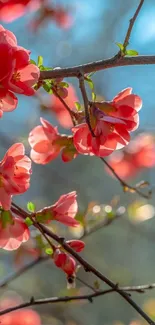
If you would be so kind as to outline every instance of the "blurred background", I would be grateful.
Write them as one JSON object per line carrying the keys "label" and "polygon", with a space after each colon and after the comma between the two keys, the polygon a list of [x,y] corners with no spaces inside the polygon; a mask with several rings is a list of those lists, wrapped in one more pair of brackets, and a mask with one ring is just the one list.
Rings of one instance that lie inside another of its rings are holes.
{"label": "blurred background", "polygon": [[[88,215],[88,222],[99,220],[121,208],[124,213],[123,216],[107,227],[101,229],[85,238],[86,247],[82,255],[112,280],[122,285],[135,285],[155,282],[155,197],[154,190],[151,200],[145,200],[132,193],[124,193],[118,181],[107,174],[103,165],[99,159],[80,156],[73,161],[65,164],[58,158],[45,166],[33,164],[33,171],[30,189],[23,195],[15,198],[15,202],[25,208],[28,201],[33,201],[38,209],[52,204],[63,194],[73,190],[77,191],[80,211],[84,211],[91,202],[93,202]],[[37,60],[38,55],[43,55],[45,66],[56,67],[67,67],[88,62],[111,57],[119,50],[115,42],[123,43],[129,20],[133,15],[140,0],[95,0],[56,0],[51,3],[58,4],[68,11],[72,21],[68,28],[64,28],[49,19],[34,32],[31,27],[31,23],[36,17],[38,13],[28,13],[24,16],[8,24],[1,22],[4,27],[14,32],[20,45],[31,50],[31,59]],[[47,305],[36,308],[40,316],[43,325],[73,325],[124,324],[138,324],[139,317],[135,311],[122,299],[115,293],[95,299],[93,303],[83,302],[63,304]],[[121,67],[98,72],[92,78],[94,82],[96,94],[110,100],[120,91],[127,87],[132,87],[134,93],[140,95],[143,101],[143,107],[140,113],[140,126],[133,136],[141,132],[145,132],[153,135],[153,143],[155,128],[154,122],[155,116],[154,83],[155,66],[145,66]],[[36,266],[12,282],[6,287],[1,289],[1,299],[7,296],[18,294],[25,300],[31,297],[40,298],[72,294],[85,292],[86,288],[78,280],[75,290],[69,291],[66,287],[66,280],[64,274],[53,265],[53,261],[49,260]],[[40,116],[47,118],[54,126],[58,124],[56,117],[49,109],[42,110],[38,99],[34,97],[19,96],[19,104],[16,110],[10,114],[5,114],[1,120],[0,137],[0,156],[2,157],[12,143],[22,141],[26,146],[26,152],[30,154],[30,148],[27,141],[28,134],[33,127],[39,124]],[[136,50],[143,55],[153,55],[155,51],[155,0],[146,0],[134,27],[129,48]],[[20,263],[16,252],[12,253],[0,251],[0,281],[35,257],[27,255]],[[155,290],[150,290],[144,294],[132,293],[133,298],[155,319]],[[128,178],[131,185],[143,180],[149,181],[154,189],[155,179],[154,168],[139,168],[132,178]],[[74,232],[71,228],[67,233],[65,227],[57,230],[69,238],[78,238],[81,230]],[[79,277],[91,284],[95,282],[95,278],[81,270],[79,272]],[[70,79],[68,80],[74,87],[80,102],[82,103],[77,80]],[[63,129],[59,124],[59,131],[66,133],[71,131]],[[100,288],[105,288],[103,282]]]}

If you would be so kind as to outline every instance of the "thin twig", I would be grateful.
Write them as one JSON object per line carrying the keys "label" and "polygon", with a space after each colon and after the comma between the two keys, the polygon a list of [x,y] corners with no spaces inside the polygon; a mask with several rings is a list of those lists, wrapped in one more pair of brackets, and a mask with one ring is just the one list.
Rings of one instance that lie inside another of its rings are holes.
{"label": "thin twig", "polygon": [[54,94],[60,101],[66,109],[70,115],[70,116],[72,120],[72,122],[75,127],[76,124],[76,120],[77,114],[73,111],[72,111],[65,101],[59,94],[55,88],[56,87],[52,87],[53,92]]}
{"label": "thin twig", "polygon": [[129,184],[124,181],[115,171],[111,166],[104,158],[100,157],[100,158],[104,164],[108,167],[115,177],[117,178],[124,190],[124,191],[128,191],[128,188],[131,192],[136,193],[142,197],[147,198],[145,199],[149,199],[151,198],[151,194],[152,194],[151,190],[146,193],[141,192],[138,188],[139,187],[129,185]]}
{"label": "thin twig", "polygon": [[123,46],[125,50],[129,43],[129,41],[133,27],[135,22],[142,7],[144,3],[144,0],[140,0],[140,2],[138,6],[136,11],[135,11],[134,15],[130,20],[128,29],[123,43]]}
{"label": "thin twig", "polygon": [[85,112],[85,119],[91,133],[94,138],[95,136],[95,135],[91,125],[89,110],[89,101],[87,95],[87,93],[85,87],[84,75],[81,73],[80,72],[78,77],[79,79],[79,85],[83,99]]}
{"label": "thin twig", "polygon": [[[92,303],[93,303],[93,298],[94,298],[105,295],[111,293],[115,291],[114,289],[108,289],[106,290],[98,291],[91,293],[93,294],[80,295],[72,296],[52,297],[48,298],[38,299],[35,300],[33,296],[30,300],[30,301],[11,307],[0,311],[0,316],[4,315],[13,311],[32,306],[37,305],[51,304],[65,302],[63,303],[68,302],[82,300],[87,300]],[[130,287],[120,287],[120,291],[136,292],[140,293],[144,293],[145,290],[147,290],[155,288],[155,284],[150,284],[152,285],[146,285]],[[154,322],[151,323],[154,324]]]}
{"label": "thin twig", "polygon": [[6,286],[12,281],[19,277],[26,272],[35,266],[41,263],[42,262],[43,262],[49,258],[49,256],[41,256],[39,257],[33,261],[26,265],[25,265],[17,271],[16,272],[9,275],[4,278],[0,283],[0,288],[2,288]]}

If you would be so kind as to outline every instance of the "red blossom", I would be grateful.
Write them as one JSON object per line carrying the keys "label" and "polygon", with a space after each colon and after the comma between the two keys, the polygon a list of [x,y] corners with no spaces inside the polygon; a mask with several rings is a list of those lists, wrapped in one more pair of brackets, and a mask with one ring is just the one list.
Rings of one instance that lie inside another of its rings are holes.
{"label": "red blossom", "polygon": [[30,63],[30,51],[18,46],[16,37],[11,31],[7,30],[0,25],[0,80],[1,84],[0,91],[0,116],[1,118],[4,112],[8,112],[13,110],[16,108],[18,101],[16,97],[12,92],[23,94],[28,96],[33,95],[35,91],[32,87],[37,82],[39,78],[40,72],[38,67]]}
{"label": "red blossom", "polygon": [[15,250],[19,248],[22,243],[26,242],[29,238],[30,234],[29,230],[27,226],[23,221],[18,218],[12,217],[12,223],[7,223],[5,227],[4,228],[1,219],[0,222],[0,248],[2,248],[5,250]]}
{"label": "red blossom", "polygon": [[66,242],[69,246],[77,252],[81,252],[84,248],[85,247],[85,243],[83,241],[79,240],[70,240]]}
{"label": "red blossom", "polygon": [[[125,179],[136,176],[143,168],[150,168],[154,166],[155,166],[155,147],[153,135],[145,133],[142,133],[135,137],[135,139],[131,141],[129,145],[122,151],[114,153],[110,158],[109,156],[108,162],[110,165],[121,178]],[[111,175],[112,175],[110,171],[106,167],[106,171]]]}
{"label": "red blossom", "polygon": [[75,274],[76,270],[76,263],[73,257],[71,257],[68,253],[62,252],[58,249],[56,249],[54,253],[53,259],[56,266],[60,268],[69,276],[71,276]]}
{"label": "red blossom", "polygon": [[25,149],[22,143],[17,143],[10,147],[10,148],[5,155],[3,159],[0,163],[0,204],[5,210],[9,210],[10,208],[12,195],[17,195],[23,193],[29,189],[30,183],[31,165],[31,161],[25,154]]}
{"label": "red blossom", "polygon": [[142,102],[139,96],[131,94],[132,88],[127,88],[118,94],[111,102],[107,102],[95,103],[92,108],[92,119],[93,129],[95,136],[92,136],[87,124],[85,123],[76,126],[72,128],[74,136],[73,138],[75,147],[79,153],[84,154],[93,154],[97,156],[104,157],[110,155],[113,151],[121,148],[128,144],[130,140],[130,132],[135,130],[138,126],[139,120],[138,112],[142,106]]}

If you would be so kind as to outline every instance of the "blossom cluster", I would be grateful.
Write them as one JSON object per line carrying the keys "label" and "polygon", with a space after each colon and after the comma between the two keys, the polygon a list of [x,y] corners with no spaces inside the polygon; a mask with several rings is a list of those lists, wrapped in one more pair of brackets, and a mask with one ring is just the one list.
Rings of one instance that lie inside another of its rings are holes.
{"label": "blossom cluster", "polygon": [[[28,141],[31,148],[30,159],[25,153],[25,149],[23,143],[16,143],[10,147],[0,162],[0,247],[6,250],[15,250],[30,239],[30,231],[24,216],[20,212],[12,208],[12,197],[24,193],[30,188],[31,166],[31,160],[36,163],[44,165],[57,158],[60,154],[63,161],[68,162],[80,155],[87,155],[101,157],[107,157],[117,150],[125,147],[122,161],[118,165],[115,158],[109,158],[111,166],[117,171],[119,176],[125,170],[123,177],[134,175],[139,168],[148,167],[155,165],[155,151],[153,138],[147,135],[141,135],[127,147],[130,142],[131,133],[137,129],[139,124],[139,111],[142,106],[142,99],[137,95],[132,93],[132,88],[127,88],[118,93],[111,101],[99,101],[89,102],[89,112],[90,126],[85,116],[85,113],[78,102],[78,98],[72,85],[67,85],[61,77],[54,80],[47,81],[49,91],[53,91],[50,101],[49,110],[53,112],[61,126],[70,129],[70,134],[63,134],[59,133],[58,128],[43,118],[40,118],[41,125],[36,126],[29,132]],[[17,106],[18,100],[15,94],[20,94],[28,96],[34,95],[40,84],[45,87],[46,83],[39,80],[40,75],[39,62],[38,66],[30,62],[30,51],[18,45],[15,35],[10,31],[0,26],[0,117],[6,112],[14,110]],[[59,197],[58,201],[53,204],[31,214],[26,214],[32,223],[45,223],[47,226],[54,221],[61,223],[69,227],[76,227],[80,225],[76,217],[78,208],[76,191],[72,191]],[[52,243],[53,252],[52,257],[54,264],[66,274],[68,279],[74,278],[78,269],[75,259],[59,245],[55,247]],[[36,5],[36,1],[17,1],[7,0],[0,3],[0,17],[5,18],[5,9],[8,8],[18,16],[23,15],[30,4]],[[66,241],[71,251],[81,252],[85,245],[83,241],[77,240]],[[60,9],[58,13],[46,10],[43,14],[51,15],[61,24],[65,15]],[[74,126],[70,115],[69,112],[73,113],[76,121]],[[67,110],[63,102],[70,108]]]}
{"label": "blossom cluster", "polygon": [[38,81],[40,73],[39,68],[35,65],[30,63],[30,51],[22,47],[17,44],[17,40],[15,36],[11,31],[4,29],[2,25],[0,25],[0,116],[1,118],[4,112],[8,112],[13,110],[17,107],[18,99],[14,93],[21,94],[28,96],[32,96],[35,92],[32,86]]}
{"label": "blossom cluster", "polygon": [[[91,155],[95,155],[101,157],[105,157],[111,154],[115,150],[122,148],[128,144],[130,140],[130,133],[135,130],[136,130],[139,124],[139,117],[138,112],[141,108],[142,104],[141,98],[139,96],[132,94],[132,88],[128,88],[120,92],[111,102],[97,102],[92,103],[91,112],[91,120],[93,135],[88,125],[85,121],[72,128],[72,135],[68,136],[60,135],[58,132],[56,127],[54,127],[47,121],[40,119],[42,126],[35,127],[29,134],[29,142],[32,149],[31,152],[31,159],[36,163],[45,164],[56,158],[62,150],[62,157],[63,161],[69,161],[74,158],[76,158],[78,154]],[[59,113],[61,115],[61,108]]]}

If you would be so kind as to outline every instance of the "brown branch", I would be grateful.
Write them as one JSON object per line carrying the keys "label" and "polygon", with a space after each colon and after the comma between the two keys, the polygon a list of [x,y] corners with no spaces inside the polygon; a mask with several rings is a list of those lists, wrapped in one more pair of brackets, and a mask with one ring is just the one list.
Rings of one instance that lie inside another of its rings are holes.
{"label": "brown branch", "polygon": [[89,109],[89,101],[87,95],[87,93],[85,88],[85,84],[84,75],[81,73],[79,73],[79,88],[80,88],[83,99],[85,112],[85,119],[91,133],[94,138],[95,136],[95,135],[92,129],[90,120]]}
{"label": "brown branch", "polygon": [[130,192],[135,193],[136,193],[142,197],[147,198],[145,199],[149,199],[151,198],[151,194],[152,194],[151,190],[146,193],[141,192],[138,188],[139,187],[129,185],[129,184],[124,181],[115,171],[111,166],[104,158],[100,157],[100,158],[102,161],[110,170],[120,183],[124,190],[124,191],[128,191],[128,188]]}
{"label": "brown branch", "polygon": [[84,74],[86,74],[103,70],[116,67],[130,66],[137,65],[150,65],[155,64],[155,55],[145,56],[143,56],[121,57],[121,58],[116,55],[117,56],[115,56],[111,58],[88,63],[67,68],[58,69],[54,70],[42,71],[40,73],[40,79],[42,80],[49,79],[53,79],[61,77],[65,78],[72,77],[76,77],[78,78],[80,71]]}
{"label": "brown branch", "polygon": [[126,34],[125,39],[123,43],[123,46],[125,50],[129,43],[129,41],[133,27],[135,22],[142,7],[144,3],[144,0],[140,0],[140,2],[138,6],[136,11],[135,11],[134,15],[130,20],[128,29]]}
{"label": "brown branch", "polygon": [[[33,296],[30,300],[30,301],[11,307],[0,311],[0,316],[1,316],[14,311],[17,310],[28,307],[37,305],[52,304],[56,303],[60,303],[65,302],[63,303],[74,301],[83,300],[87,300],[92,303],[93,303],[93,298],[94,298],[105,295],[109,293],[111,293],[115,291],[114,289],[110,289],[106,290],[102,290],[94,292],[91,294],[82,295],[72,296],[52,297],[48,298],[38,299],[35,300]],[[145,290],[147,290],[155,288],[155,284],[149,284],[151,285],[146,285],[126,287],[120,287],[120,291],[136,292],[140,293],[144,293]],[[154,322],[151,322],[151,324],[154,324]]]}

